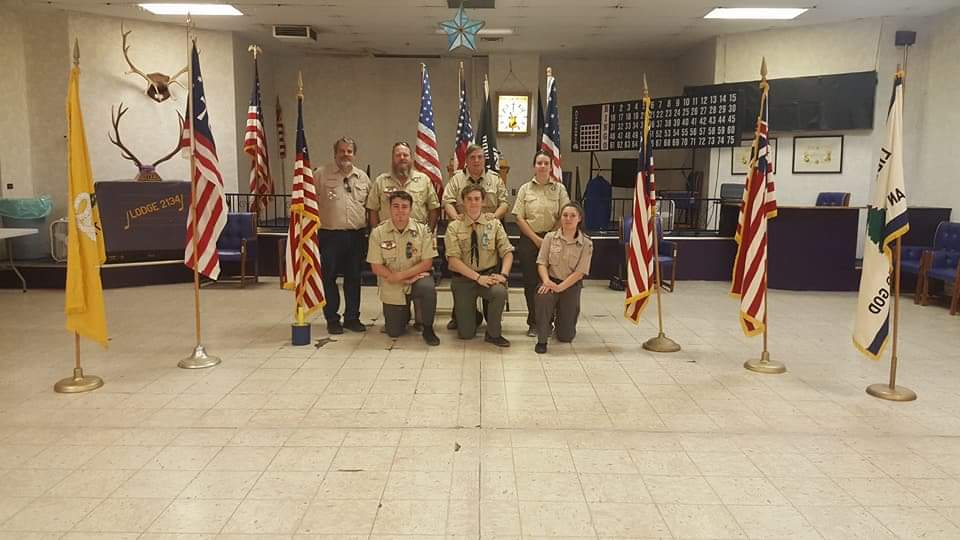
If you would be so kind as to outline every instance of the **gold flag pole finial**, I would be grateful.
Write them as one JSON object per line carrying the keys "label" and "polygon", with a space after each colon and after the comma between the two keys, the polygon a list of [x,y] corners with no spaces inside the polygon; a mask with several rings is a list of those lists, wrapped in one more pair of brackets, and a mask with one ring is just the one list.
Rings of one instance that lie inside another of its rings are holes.
{"label": "gold flag pole finial", "polygon": [[643,94],[644,98],[649,97],[649,93],[647,79],[645,72],[644,72],[642,77],[643,79]]}
{"label": "gold flag pole finial", "polygon": [[[75,39],[73,50],[73,63],[75,67],[79,67],[80,56],[78,38]],[[898,69],[899,72],[899,66]]]}
{"label": "gold flag pole finial", "polygon": [[766,62],[765,57],[762,57],[762,61],[761,66],[760,73],[763,80],[766,80],[768,71],[767,70],[767,66]]}
{"label": "gold flag pole finial", "polygon": [[303,85],[302,72],[298,70],[298,91],[297,96],[302,100],[304,96],[303,91]]}
{"label": "gold flag pole finial", "polygon": [[255,44],[252,44],[248,46],[248,52],[251,52],[254,60],[257,60],[258,55],[262,53],[262,48]]}
{"label": "gold flag pole finial", "polygon": [[552,68],[548,66],[546,69],[546,75],[548,78],[553,76],[552,69]]}

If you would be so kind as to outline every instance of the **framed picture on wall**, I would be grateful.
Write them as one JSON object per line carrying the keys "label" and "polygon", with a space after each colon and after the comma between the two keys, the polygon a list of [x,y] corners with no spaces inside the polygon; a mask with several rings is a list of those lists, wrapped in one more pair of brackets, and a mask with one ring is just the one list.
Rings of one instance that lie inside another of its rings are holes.
{"label": "framed picture on wall", "polygon": [[[752,157],[752,146],[753,138],[741,140],[740,146],[731,147],[731,175],[736,176],[746,175],[749,171],[749,168]],[[777,169],[776,163],[777,159],[777,138],[768,138],[770,161],[772,168],[774,174]]]}
{"label": "framed picture on wall", "polygon": [[793,140],[793,158],[792,173],[797,174],[842,174],[843,152],[843,144],[844,136],[839,136],[796,136]]}

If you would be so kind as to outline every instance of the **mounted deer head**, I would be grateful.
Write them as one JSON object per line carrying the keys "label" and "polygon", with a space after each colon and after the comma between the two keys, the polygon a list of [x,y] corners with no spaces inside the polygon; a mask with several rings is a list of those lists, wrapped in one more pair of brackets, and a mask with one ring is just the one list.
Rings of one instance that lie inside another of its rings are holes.
{"label": "mounted deer head", "polygon": [[111,117],[113,128],[113,133],[108,135],[109,140],[121,150],[123,158],[132,161],[138,168],[138,173],[134,180],[139,181],[161,181],[162,179],[155,169],[159,164],[168,160],[174,156],[182,146],[185,123],[184,117],[178,111],[179,125],[179,133],[176,146],[171,152],[149,165],[144,165],[142,161],[135,156],[122,142],[120,137],[119,126],[122,116],[129,110],[121,102],[117,110],[111,109]]}
{"label": "mounted deer head", "polygon": [[131,70],[125,74],[137,74],[145,79],[148,85],[145,91],[146,95],[157,102],[163,102],[171,97],[169,85],[176,84],[186,89],[177,79],[188,71],[188,66],[186,66],[175,74],[171,76],[156,72],[147,74],[135,66],[130,59],[128,53],[130,46],[127,42],[128,36],[132,31],[125,31],[121,22],[122,44],[124,57]]}

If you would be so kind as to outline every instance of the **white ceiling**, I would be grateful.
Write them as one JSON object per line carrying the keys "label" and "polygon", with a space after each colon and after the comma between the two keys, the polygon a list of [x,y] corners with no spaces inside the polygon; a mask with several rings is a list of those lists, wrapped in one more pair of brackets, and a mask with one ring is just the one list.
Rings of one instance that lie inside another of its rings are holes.
{"label": "white ceiling", "polygon": [[[569,56],[598,55],[675,57],[691,45],[720,34],[839,22],[862,18],[888,16],[929,16],[960,5],[960,0],[821,0],[822,4],[792,21],[729,21],[705,20],[701,17],[714,7],[804,7],[812,4],[812,0],[674,0],[657,2],[637,0],[496,0],[496,9],[467,9],[467,17],[486,21],[487,28],[512,28],[516,34],[495,43],[481,41],[478,45],[478,54],[497,52],[538,52],[544,54]],[[446,55],[446,36],[434,33],[438,22],[452,18],[455,11],[447,7],[447,0],[233,0],[232,4],[244,13],[244,17],[195,17],[198,28],[237,31],[273,50],[304,54],[387,54]],[[72,10],[126,18],[176,23],[182,23],[179,17],[154,16],[139,9],[135,2],[100,0],[19,0],[20,5]],[[270,27],[274,24],[310,24],[320,33],[318,43],[305,46],[279,42],[272,37]]]}

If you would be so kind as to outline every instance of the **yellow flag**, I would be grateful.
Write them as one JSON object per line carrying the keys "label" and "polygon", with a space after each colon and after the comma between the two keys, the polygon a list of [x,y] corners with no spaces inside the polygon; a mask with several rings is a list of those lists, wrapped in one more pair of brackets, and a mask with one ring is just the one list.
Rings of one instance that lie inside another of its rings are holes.
{"label": "yellow flag", "polygon": [[68,150],[68,252],[65,308],[67,329],[107,346],[107,329],[102,287],[100,276],[100,266],[105,260],[105,250],[99,213],[94,196],[92,175],[85,136],[79,96],[79,67],[73,67],[70,74],[67,99]]}

